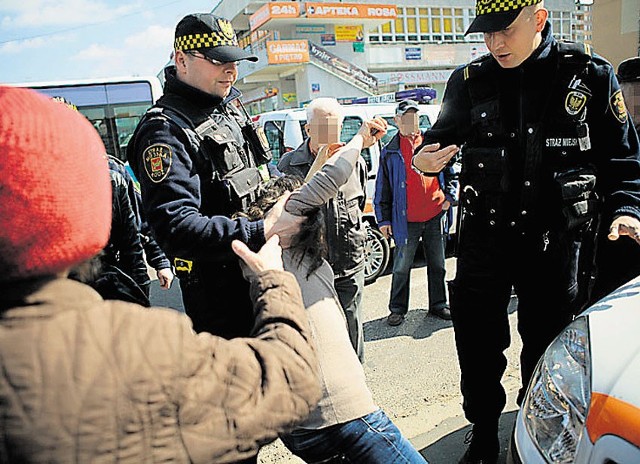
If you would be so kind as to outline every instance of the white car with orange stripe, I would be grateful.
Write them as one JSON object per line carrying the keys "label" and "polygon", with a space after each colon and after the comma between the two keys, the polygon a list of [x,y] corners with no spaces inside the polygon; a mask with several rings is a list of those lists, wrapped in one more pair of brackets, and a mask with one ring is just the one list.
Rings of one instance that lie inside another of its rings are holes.
{"label": "white car with orange stripe", "polygon": [[580,315],[551,344],[540,361],[529,385],[528,391],[518,415],[508,460],[512,463],[574,463],[597,464],[640,464],[640,276],[598,302]]}

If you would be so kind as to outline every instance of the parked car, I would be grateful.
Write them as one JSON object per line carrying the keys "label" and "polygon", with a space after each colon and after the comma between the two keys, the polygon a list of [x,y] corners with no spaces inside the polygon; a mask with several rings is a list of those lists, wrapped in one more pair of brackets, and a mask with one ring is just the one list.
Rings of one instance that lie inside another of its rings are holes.
{"label": "parked car", "polygon": [[507,462],[528,464],[549,463],[620,464],[640,464],[640,275],[590,307],[572,322],[547,349],[540,361],[530,383],[522,406],[517,416],[515,429]]}
{"label": "parked car", "polygon": [[[367,195],[367,202],[364,212],[364,218],[368,226],[368,242],[366,248],[365,282],[370,283],[376,280],[386,269],[390,256],[390,245],[378,230],[372,205],[381,149],[398,131],[393,120],[397,103],[381,103],[379,104],[367,104],[343,105],[344,113],[344,119],[341,137],[341,141],[348,141],[356,134],[364,120],[379,116],[383,117],[389,124],[389,129],[387,133],[379,143],[362,151],[362,155],[366,162],[369,174],[366,191]],[[305,140],[306,109],[289,109],[262,113],[256,117],[258,123],[263,129],[272,149],[273,161],[275,165],[283,154],[298,147]],[[440,105],[420,105],[420,116],[419,123],[422,130],[428,130],[435,121],[440,109]]]}

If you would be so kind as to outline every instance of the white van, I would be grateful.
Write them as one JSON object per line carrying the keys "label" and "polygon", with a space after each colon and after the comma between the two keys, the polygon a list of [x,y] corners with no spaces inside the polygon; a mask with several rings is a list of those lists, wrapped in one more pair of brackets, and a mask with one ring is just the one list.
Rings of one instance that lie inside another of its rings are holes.
{"label": "white van", "polygon": [[[383,117],[389,124],[389,130],[380,143],[362,151],[362,155],[366,162],[369,171],[367,186],[367,203],[364,213],[364,218],[370,226],[369,230],[370,238],[366,249],[367,259],[365,275],[367,284],[373,281],[384,272],[390,257],[389,245],[377,228],[372,204],[375,188],[375,179],[377,174],[381,149],[398,131],[393,120],[397,103],[380,103],[378,104],[365,104],[343,105],[344,119],[341,136],[342,141],[348,141],[357,133],[364,120],[379,116]],[[273,163],[276,165],[282,154],[295,149],[302,144],[305,138],[306,109],[289,109],[262,113],[254,118],[263,129],[271,147],[273,158]],[[422,131],[429,129],[435,121],[440,109],[440,105],[420,105],[419,117],[419,124]]]}

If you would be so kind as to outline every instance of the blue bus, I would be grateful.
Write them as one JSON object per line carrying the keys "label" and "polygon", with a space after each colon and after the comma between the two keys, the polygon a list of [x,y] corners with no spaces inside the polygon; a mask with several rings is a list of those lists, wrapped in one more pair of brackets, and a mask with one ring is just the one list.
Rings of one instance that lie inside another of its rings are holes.
{"label": "blue bus", "polygon": [[132,77],[127,78],[92,79],[82,80],[42,82],[11,84],[20,87],[28,87],[51,97],[61,97],[77,107],[80,112],[92,123],[100,135],[108,153],[126,162],[126,147],[139,121],[149,107],[153,105],[162,94],[162,87],[157,77]]}

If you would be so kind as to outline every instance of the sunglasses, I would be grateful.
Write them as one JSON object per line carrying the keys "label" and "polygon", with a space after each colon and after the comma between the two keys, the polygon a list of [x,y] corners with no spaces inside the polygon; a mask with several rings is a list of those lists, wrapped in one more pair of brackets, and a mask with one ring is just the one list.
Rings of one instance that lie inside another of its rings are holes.
{"label": "sunglasses", "polygon": [[223,62],[216,60],[212,59],[201,54],[197,54],[196,52],[185,52],[188,54],[193,57],[205,60],[216,66],[218,66],[226,64],[227,63]]}

